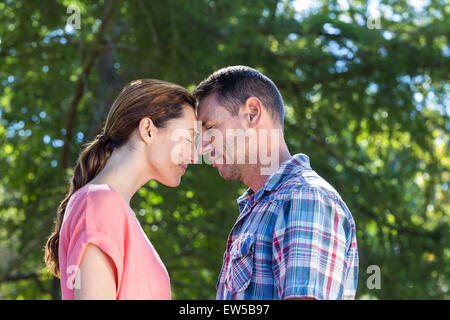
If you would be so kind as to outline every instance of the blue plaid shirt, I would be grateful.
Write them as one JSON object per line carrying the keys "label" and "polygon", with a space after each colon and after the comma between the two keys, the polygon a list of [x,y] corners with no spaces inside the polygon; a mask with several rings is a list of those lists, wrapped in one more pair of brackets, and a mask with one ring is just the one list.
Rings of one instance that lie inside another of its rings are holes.
{"label": "blue plaid shirt", "polygon": [[238,200],[240,214],[229,236],[224,256],[223,265],[217,285],[217,299],[279,299],[309,297],[320,299],[354,299],[357,287],[358,271],[358,255],[355,226],[351,213],[337,191],[311,168],[308,156],[301,154],[297,154],[282,163],[278,169],[270,175],[263,187],[255,193],[249,188]]}

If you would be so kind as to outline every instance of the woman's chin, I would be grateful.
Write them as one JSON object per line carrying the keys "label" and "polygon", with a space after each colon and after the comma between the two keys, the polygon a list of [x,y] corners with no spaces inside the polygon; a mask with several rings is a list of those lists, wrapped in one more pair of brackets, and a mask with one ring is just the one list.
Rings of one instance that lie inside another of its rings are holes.
{"label": "woman's chin", "polygon": [[181,176],[178,177],[173,179],[168,179],[164,181],[161,181],[161,183],[169,187],[176,187],[180,185],[181,181]]}

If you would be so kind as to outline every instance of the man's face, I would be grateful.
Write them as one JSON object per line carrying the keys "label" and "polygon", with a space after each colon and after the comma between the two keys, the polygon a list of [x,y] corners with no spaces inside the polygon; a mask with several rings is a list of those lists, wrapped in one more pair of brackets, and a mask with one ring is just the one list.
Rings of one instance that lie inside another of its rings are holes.
{"label": "man's face", "polygon": [[209,154],[213,166],[218,169],[220,175],[227,180],[241,180],[244,171],[246,166],[244,163],[239,163],[236,159],[238,149],[245,148],[245,153],[247,153],[246,145],[239,146],[234,141],[227,141],[226,136],[231,130],[242,129],[241,123],[238,116],[234,116],[223,106],[217,101],[216,94],[214,93],[207,96],[200,101],[198,109],[198,119],[202,124],[202,137],[201,146],[203,154]]}

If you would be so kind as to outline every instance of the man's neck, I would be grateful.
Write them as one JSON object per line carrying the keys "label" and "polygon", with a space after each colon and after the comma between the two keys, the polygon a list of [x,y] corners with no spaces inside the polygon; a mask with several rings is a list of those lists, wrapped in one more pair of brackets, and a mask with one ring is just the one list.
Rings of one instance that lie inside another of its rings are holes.
{"label": "man's neck", "polygon": [[291,158],[290,152],[285,144],[283,144],[283,147],[279,149],[278,159],[277,163],[273,163],[271,158],[271,162],[267,165],[258,164],[251,167],[246,175],[242,178],[242,182],[252,189],[252,191],[256,193],[258,191],[262,188],[271,174],[279,168],[280,164]]}

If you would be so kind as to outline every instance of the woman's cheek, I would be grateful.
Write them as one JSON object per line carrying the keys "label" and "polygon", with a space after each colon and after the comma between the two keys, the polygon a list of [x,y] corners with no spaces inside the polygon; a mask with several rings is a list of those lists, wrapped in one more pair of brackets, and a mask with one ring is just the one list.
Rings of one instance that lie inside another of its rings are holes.
{"label": "woman's cheek", "polygon": [[168,144],[169,148],[169,157],[168,162],[169,160],[171,164],[176,164],[177,162],[179,151],[179,145],[172,141]]}

